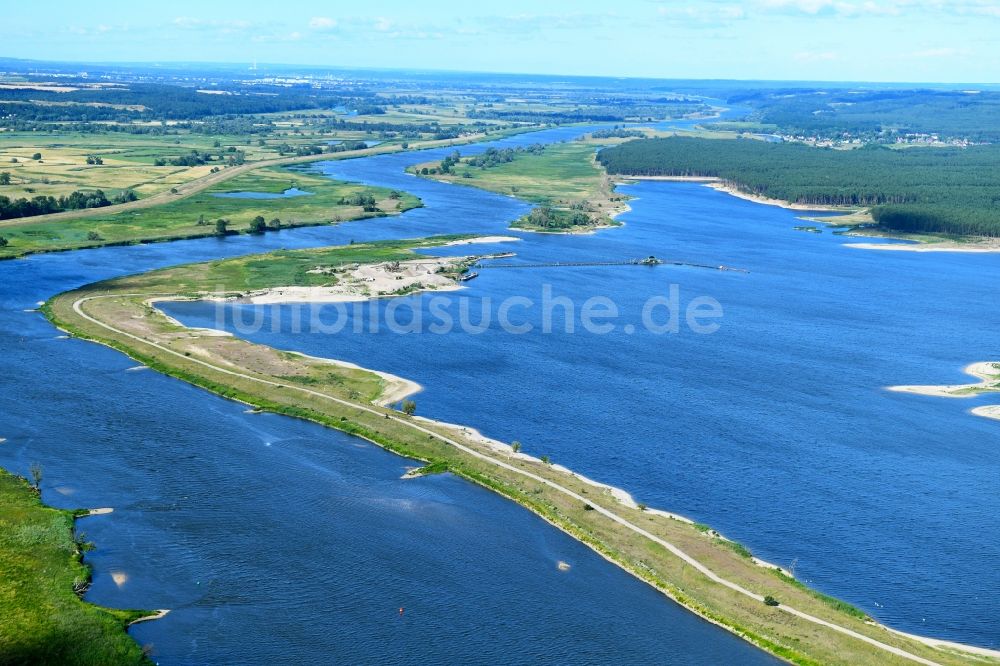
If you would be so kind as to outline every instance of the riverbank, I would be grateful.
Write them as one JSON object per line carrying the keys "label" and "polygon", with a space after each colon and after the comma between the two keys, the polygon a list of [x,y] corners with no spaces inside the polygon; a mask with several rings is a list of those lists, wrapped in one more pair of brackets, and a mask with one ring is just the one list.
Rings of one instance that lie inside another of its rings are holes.
{"label": "riverbank", "polygon": [[[620,496],[562,468],[526,454],[518,455],[503,443],[489,444],[456,428],[399,414],[371,404],[383,395],[384,382],[370,373],[313,362],[310,358],[227,336],[203,336],[170,322],[147,303],[149,297],[210,297],[221,284],[228,297],[262,288],[288,286],[323,278],[308,271],[319,265],[413,260],[407,246],[431,247],[460,239],[443,238],[290,252],[180,267],[114,280],[58,296],[45,305],[45,313],[61,328],[120,350],[152,368],[258,408],[316,421],[372,441],[396,453],[437,464],[518,502],[697,613],[769,651],[796,663],[967,663],[966,657],[935,649],[868,623],[864,614],[754,563],[748,552],[689,522],[622,502]],[[779,599],[779,607],[764,604],[765,595]]]}
{"label": "riverbank", "polygon": [[902,243],[846,243],[843,247],[848,247],[869,250],[915,252],[947,252],[970,253],[1000,253],[1000,240],[962,243],[944,241],[928,243],[924,242]]}
{"label": "riverbank", "polygon": [[[846,215],[859,213],[859,209],[839,206],[828,206],[816,204],[802,204],[753,194],[742,190],[716,177],[690,176],[654,176],[632,175],[618,175],[617,177],[626,181],[656,181],[701,183],[715,190],[746,200],[761,204],[799,211],[826,211],[840,213]],[[824,220],[829,224],[836,224],[837,217]],[[851,224],[857,224],[861,221],[852,221]],[[867,222],[872,222],[870,215]]]}
{"label": "riverbank", "polygon": [[608,141],[588,139],[505,152],[499,151],[469,158],[453,156],[439,162],[427,162],[411,166],[406,170],[411,174],[447,183],[474,187],[518,198],[539,205],[529,213],[511,223],[509,228],[542,233],[592,233],[600,229],[621,226],[615,218],[629,210],[627,203],[628,197],[615,192],[615,182],[595,160],[594,151],[599,146],[608,145]]}
{"label": "riverbank", "polygon": [[80,597],[90,584],[90,570],[83,560],[83,552],[92,546],[74,526],[74,521],[86,515],[100,515],[99,511],[67,511],[43,505],[39,492],[24,479],[0,469],[0,618],[0,659],[3,663],[64,664],[151,664],[140,646],[125,632],[129,625],[150,616],[146,611],[103,608],[83,601]]}
{"label": "riverbank", "polygon": [[[203,193],[230,191],[228,184],[235,179],[253,179],[270,169],[314,162],[349,159],[490,141],[539,129],[531,126],[468,135],[454,139],[429,140],[407,143],[385,143],[365,149],[270,159],[225,168],[178,185],[169,191],[127,203],[97,208],[89,208],[29,217],[0,220],[0,235],[9,241],[0,250],[0,261],[37,253],[199,238],[215,235],[215,216],[209,215],[205,225],[197,224],[200,214],[207,212],[192,206],[189,199]],[[311,226],[352,217],[339,218],[336,214],[310,220],[297,218],[282,217],[283,226]],[[383,212],[358,210],[357,218],[397,212],[420,204],[405,200],[403,209],[395,209],[398,199],[378,208]],[[274,216],[268,213],[283,200],[269,200],[264,215],[269,222]],[[248,217],[239,227],[228,228],[227,233],[247,233]],[[166,224],[160,213],[177,209],[178,220],[168,219]],[[218,199],[214,203],[219,206],[239,201]],[[296,174],[301,181],[310,180],[310,175]],[[105,221],[100,231],[96,219]],[[321,185],[329,186],[331,181],[325,180]]]}

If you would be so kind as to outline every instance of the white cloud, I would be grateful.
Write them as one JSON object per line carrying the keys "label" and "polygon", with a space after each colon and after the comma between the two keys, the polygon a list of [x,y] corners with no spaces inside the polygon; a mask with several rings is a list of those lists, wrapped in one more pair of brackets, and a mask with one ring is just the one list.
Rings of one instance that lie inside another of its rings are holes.
{"label": "white cloud", "polygon": [[746,18],[746,10],[740,4],[724,3],[701,3],[697,4],[662,6],[658,8],[658,14],[666,19],[680,21],[689,21],[698,23],[715,24]]}
{"label": "white cloud", "polygon": [[309,22],[309,27],[314,30],[320,31],[331,30],[337,27],[337,20],[327,17],[312,17]]}

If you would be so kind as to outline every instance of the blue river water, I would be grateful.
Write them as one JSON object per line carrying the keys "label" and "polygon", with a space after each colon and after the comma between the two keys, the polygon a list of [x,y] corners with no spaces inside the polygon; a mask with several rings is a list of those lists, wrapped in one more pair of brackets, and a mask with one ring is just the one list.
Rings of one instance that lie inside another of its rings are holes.
{"label": "blue river water", "polygon": [[[422,415],[471,426],[502,441],[520,440],[528,451],[629,491],[640,501],[709,523],[765,559],[794,569],[799,578],[897,628],[993,647],[1000,645],[996,619],[1000,589],[1000,456],[997,423],[968,414],[970,407],[998,401],[995,395],[953,401],[885,391],[890,384],[966,382],[960,369],[970,362],[1000,358],[1000,312],[991,306],[1000,269],[997,255],[878,252],[843,247],[849,238],[795,231],[799,213],[749,202],[694,184],[648,182],[620,188],[635,198],[621,228],[573,237],[521,233],[519,243],[449,248],[450,253],[517,251],[516,263],[608,261],[649,256],[745,268],[749,274],[670,266],[613,266],[487,270],[448,297],[453,314],[467,298],[476,323],[485,300],[493,303],[494,319],[481,333],[401,334],[389,331],[355,333],[353,320],[338,334],[294,330],[298,306],[170,304],[166,311],[191,325],[232,328],[259,315],[264,326],[245,337],[282,348],[346,360],[413,379],[425,387],[415,398]],[[528,210],[522,201],[414,178],[401,171],[415,156],[392,155],[320,164],[314,168],[335,177],[406,189],[420,196],[427,207],[379,224],[380,233],[414,237],[453,231],[505,233],[506,222]],[[668,295],[676,284],[682,308],[701,295],[714,298],[724,310],[716,334],[654,334],[641,327],[641,309],[648,298]],[[622,314],[608,334],[565,332],[558,314],[554,333],[543,332],[541,304],[545,287],[579,307],[591,296],[609,296]],[[535,328],[522,336],[503,331],[496,319],[497,304],[517,295],[536,302],[511,318]],[[368,323],[373,307],[383,322],[399,301],[363,305],[356,316]],[[406,300],[425,322],[434,321],[430,294]],[[319,309],[321,322],[337,321],[335,305]]]}
{"label": "blue river water", "polygon": [[279,199],[313,195],[313,193],[294,187],[287,189],[280,193],[268,192],[241,191],[235,192],[226,192],[214,194],[215,197],[220,198],[253,199]]}
{"label": "blue river water", "polygon": [[[59,507],[114,507],[112,514],[83,519],[78,525],[98,547],[86,555],[95,572],[87,600],[116,607],[171,608],[166,619],[134,626],[131,633],[163,664],[242,663],[427,663],[776,663],[767,655],[689,613],[536,517],[484,490],[448,476],[402,481],[408,461],[340,433],[277,415],[247,414],[244,407],[144,369],[113,350],[63,336],[33,310],[37,302],[65,290],[98,280],[165,266],[283,248],[311,247],[363,239],[421,235],[432,231],[495,230],[528,208],[521,202],[464,188],[439,186],[431,208],[414,210],[404,216],[246,236],[41,255],[0,263],[0,346],[5,352],[0,382],[0,466],[24,475],[33,461],[44,466],[43,500]],[[561,128],[501,143],[559,140],[579,134],[581,128]],[[421,394],[421,411],[435,409]],[[470,411],[461,422],[482,421]],[[394,171],[396,162],[372,165]]]}

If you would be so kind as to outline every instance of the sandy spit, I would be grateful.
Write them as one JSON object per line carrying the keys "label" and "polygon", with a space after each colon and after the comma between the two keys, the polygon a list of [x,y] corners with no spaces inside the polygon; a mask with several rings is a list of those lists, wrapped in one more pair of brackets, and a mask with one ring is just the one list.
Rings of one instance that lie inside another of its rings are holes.
{"label": "sandy spit", "polygon": [[962,398],[974,397],[980,393],[968,391],[971,389],[1000,390],[1000,364],[993,362],[978,362],[966,366],[963,370],[966,374],[978,378],[978,382],[964,384],[946,385],[900,385],[886,387],[890,391],[911,393],[937,397]]}
{"label": "sandy spit", "polygon": [[946,252],[969,253],[1000,253],[1000,243],[990,243],[976,244],[945,242],[935,243],[846,243],[843,247],[871,250],[916,252]]}

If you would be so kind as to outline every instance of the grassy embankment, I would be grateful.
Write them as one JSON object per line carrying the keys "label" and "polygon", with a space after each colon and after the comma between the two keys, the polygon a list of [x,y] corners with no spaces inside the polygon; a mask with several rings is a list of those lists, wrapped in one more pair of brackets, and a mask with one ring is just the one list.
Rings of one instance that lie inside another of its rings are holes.
{"label": "grassy embankment", "polygon": [[[757,565],[744,548],[699,525],[618,501],[606,488],[595,486],[560,468],[511,449],[489,445],[453,428],[373,405],[385,386],[383,379],[364,370],[348,368],[226,336],[211,335],[174,324],[148,303],[150,298],[196,298],[218,288],[231,295],[261,288],[323,283],[336,278],[309,270],[352,262],[380,262],[414,258],[408,247],[429,247],[451,238],[361,244],[338,248],[291,251],[176,267],[100,283],[54,297],[43,310],[62,329],[110,346],[155,369],[234,400],[282,414],[307,419],[362,437],[401,455],[424,461],[488,488],[524,506],[692,610],[770,652],[798,664],[911,664],[907,657],[887,651],[890,646],[939,664],[985,663],[956,652],[934,648],[871,623],[860,610],[809,589],[772,568]],[[880,642],[877,646],[822,624],[821,620]],[[765,594],[779,600],[779,607],[764,604]],[[739,585],[745,592],[720,582],[715,576]]]}
{"label": "grassy embankment", "polygon": [[627,209],[624,201],[628,198],[614,192],[614,185],[594,159],[595,146],[608,144],[589,141],[576,141],[568,143],[546,145],[540,152],[515,152],[510,161],[484,167],[470,165],[471,158],[462,158],[445,173],[441,171],[440,162],[422,163],[409,168],[409,172],[438,180],[475,187],[520,198],[539,205],[532,212],[514,222],[511,228],[556,233],[591,231],[598,228],[620,225],[612,217]]}
{"label": "grassy embankment", "polygon": [[[228,233],[246,233],[252,220],[259,215],[269,221],[279,218],[282,228],[323,224],[398,213],[420,205],[420,201],[414,196],[385,189],[341,182],[282,167],[273,167],[254,170],[237,176],[195,195],[156,207],[88,218],[15,225],[0,230],[9,243],[0,249],[0,259],[34,252],[175,239],[216,235],[216,219],[229,219]],[[213,195],[225,192],[256,192],[279,193],[294,186],[313,194],[275,199],[221,198]],[[365,211],[361,205],[348,203],[355,194],[370,194],[375,198],[378,211]]]}
{"label": "grassy embankment", "polygon": [[74,518],[83,513],[55,509],[42,504],[37,491],[24,479],[0,469],[0,664],[58,664],[62,665],[135,664],[149,663],[138,644],[125,633],[126,625],[149,613],[141,611],[108,609],[83,602],[74,590],[84,590],[90,579],[90,570],[82,561],[83,537],[74,530]]}

